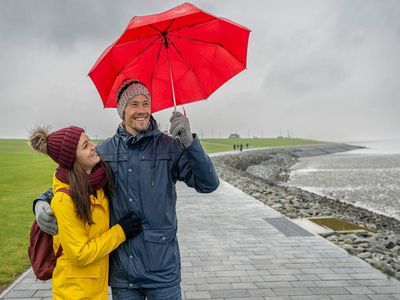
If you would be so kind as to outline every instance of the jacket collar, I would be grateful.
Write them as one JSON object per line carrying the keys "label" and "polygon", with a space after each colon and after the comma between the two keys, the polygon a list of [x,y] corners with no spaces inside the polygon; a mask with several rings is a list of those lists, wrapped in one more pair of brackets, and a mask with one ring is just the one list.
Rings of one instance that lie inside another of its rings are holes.
{"label": "jacket collar", "polygon": [[124,144],[129,145],[137,142],[144,138],[150,137],[154,137],[161,134],[156,121],[152,115],[150,117],[150,123],[148,129],[144,131],[140,132],[136,135],[135,136],[127,132],[124,127],[124,123],[123,122],[119,125],[116,133],[117,137],[121,139]]}

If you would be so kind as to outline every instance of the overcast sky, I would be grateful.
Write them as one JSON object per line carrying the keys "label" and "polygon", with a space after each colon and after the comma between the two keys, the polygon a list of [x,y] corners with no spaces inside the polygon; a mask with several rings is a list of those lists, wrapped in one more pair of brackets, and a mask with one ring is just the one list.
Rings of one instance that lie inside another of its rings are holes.
{"label": "overcast sky", "polygon": [[[348,141],[395,138],[400,136],[400,0],[338,0],[332,1],[268,0],[208,1],[198,0],[191,3],[213,14],[230,19],[251,29],[247,65],[247,69],[225,84],[206,101],[201,101],[185,106],[193,130],[204,137],[225,137],[234,132],[244,137],[253,136],[273,137],[281,135],[332,141]],[[114,133],[120,121],[116,109],[104,109],[96,89],[87,74],[102,51],[120,35],[133,16],[159,13],[184,2],[178,1],[110,1],[102,0],[80,1],[44,1],[0,0],[0,138],[11,137],[26,138],[28,130],[36,124],[48,124],[57,129],[71,124],[85,127],[91,137],[107,137]],[[172,109],[153,114],[162,130],[166,130]]]}

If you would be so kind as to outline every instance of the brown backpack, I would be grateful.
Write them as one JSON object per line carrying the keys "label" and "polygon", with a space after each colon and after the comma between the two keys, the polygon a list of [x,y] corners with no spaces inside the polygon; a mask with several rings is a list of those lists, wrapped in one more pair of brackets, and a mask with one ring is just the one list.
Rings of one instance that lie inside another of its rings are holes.
{"label": "brown backpack", "polygon": [[[59,247],[56,254],[54,254],[53,247],[53,236],[42,231],[35,220],[31,226],[30,235],[30,244],[28,248],[28,252],[29,258],[31,262],[32,268],[37,278],[41,280],[47,280],[52,278],[53,271],[56,265],[57,258],[62,255],[62,246]],[[70,191],[64,187],[60,189],[55,192],[63,192],[70,195]]]}

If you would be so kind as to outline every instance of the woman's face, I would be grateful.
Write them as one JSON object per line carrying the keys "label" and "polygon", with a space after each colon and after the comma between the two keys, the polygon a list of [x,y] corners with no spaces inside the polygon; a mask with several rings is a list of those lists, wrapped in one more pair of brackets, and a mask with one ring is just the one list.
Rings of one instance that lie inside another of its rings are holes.
{"label": "woman's face", "polygon": [[79,165],[85,170],[87,174],[90,174],[93,167],[100,162],[100,158],[97,153],[96,150],[96,145],[90,142],[90,140],[86,134],[82,133],[79,140],[76,152],[76,160]]}

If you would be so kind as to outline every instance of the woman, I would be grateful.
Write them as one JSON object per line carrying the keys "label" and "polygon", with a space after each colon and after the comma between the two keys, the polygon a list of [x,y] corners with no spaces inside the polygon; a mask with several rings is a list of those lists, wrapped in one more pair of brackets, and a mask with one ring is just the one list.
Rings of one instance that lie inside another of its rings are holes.
{"label": "woman", "polygon": [[52,283],[53,299],[108,299],[108,254],[126,240],[139,234],[141,230],[140,220],[135,216],[130,215],[125,217],[117,224],[109,228],[109,205],[108,200],[112,191],[112,180],[109,169],[100,159],[96,152],[96,147],[89,139],[82,128],[71,126],[51,133],[47,128],[36,128],[29,137],[29,143],[34,150],[47,154],[58,164],[53,180],[54,197],[51,202],[51,207],[58,223],[58,231],[53,240],[53,247],[55,254],[62,245],[62,254],[58,257],[56,266],[53,272]]}

